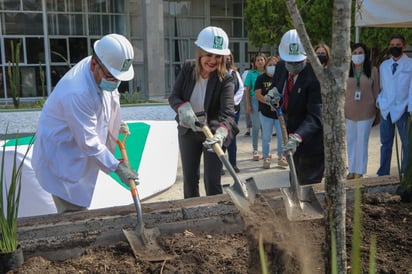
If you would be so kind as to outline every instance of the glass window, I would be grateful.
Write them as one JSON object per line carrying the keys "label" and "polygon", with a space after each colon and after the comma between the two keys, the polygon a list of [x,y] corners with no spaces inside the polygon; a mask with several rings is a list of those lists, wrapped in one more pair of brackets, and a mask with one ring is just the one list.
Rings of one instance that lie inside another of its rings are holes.
{"label": "glass window", "polygon": [[44,52],[44,39],[42,38],[26,38],[26,42],[27,62],[29,64],[43,64],[45,63]]}
{"label": "glass window", "polygon": [[210,6],[211,16],[226,16],[226,1],[224,0],[210,0]]}
{"label": "glass window", "polygon": [[42,22],[42,17],[41,13],[5,13],[5,34],[14,34],[23,35],[21,34],[30,35],[43,35]]}
{"label": "glass window", "polygon": [[110,3],[110,12],[117,13],[124,13],[125,11],[125,1],[117,0],[111,0]]}
{"label": "glass window", "polygon": [[87,39],[85,38],[69,38],[70,59],[70,63],[76,63],[83,59],[85,57],[89,55],[88,53],[87,46]]}
{"label": "glass window", "polygon": [[96,15],[89,15],[89,20],[88,18],[89,24],[89,31],[90,35],[96,35],[100,36],[102,32],[101,17],[102,16]]}
{"label": "glass window", "polygon": [[40,0],[23,0],[23,10],[28,11],[41,11],[42,9],[42,1]]}
{"label": "glass window", "polygon": [[84,4],[83,0],[66,0],[68,5],[68,11],[71,12],[82,12],[84,9]]}
{"label": "glass window", "polygon": [[21,10],[20,5],[20,1],[12,0],[3,0],[2,3],[3,1],[4,9],[7,10]]}
{"label": "glass window", "polygon": [[[46,7],[48,11],[58,11],[62,12],[66,11],[65,6],[65,1],[67,0],[48,0],[50,1],[46,1]],[[80,6],[79,4],[78,6]]]}
{"label": "glass window", "polygon": [[88,11],[91,12],[107,12],[107,1],[97,0],[89,0],[88,2],[87,0],[88,6]]}
{"label": "glass window", "polygon": [[69,59],[68,56],[67,47],[67,43],[66,39],[50,39],[51,60],[51,62],[58,63],[67,63]]}
{"label": "glass window", "polygon": [[[23,63],[24,61],[23,57],[22,38],[5,38],[4,41],[6,63],[11,62],[13,61],[17,53],[18,46],[19,44],[19,50],[20,50],[19,54],[20,58],[19,59],[19,63]],[[12,59],[12,50],[14,52],[14,56]]]}

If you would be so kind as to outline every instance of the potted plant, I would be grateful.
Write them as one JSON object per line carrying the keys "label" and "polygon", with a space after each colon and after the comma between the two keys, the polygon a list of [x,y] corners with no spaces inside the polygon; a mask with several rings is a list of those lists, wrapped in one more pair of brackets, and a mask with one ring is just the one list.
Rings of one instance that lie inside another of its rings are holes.
{"label": "potted plant", "polygon": [[[7,160],[10,164],[10,159],[5,157],[6,151],[6,141],[2,145],[2,150],[0,170],[0,273],[6,273],[7,271],[19,266],[23,263],[24,259],[22,250],[18,243],[17,222],[21,188],[23,163],[33,143],[33,138],[32,136],[25,153],[20,161],[18,159],[18,135],[16,135],[12,160],[12,167],[10,172],[6,175],[5,164]],[[5,136],[7,136],[7,127],[6,132]]]}

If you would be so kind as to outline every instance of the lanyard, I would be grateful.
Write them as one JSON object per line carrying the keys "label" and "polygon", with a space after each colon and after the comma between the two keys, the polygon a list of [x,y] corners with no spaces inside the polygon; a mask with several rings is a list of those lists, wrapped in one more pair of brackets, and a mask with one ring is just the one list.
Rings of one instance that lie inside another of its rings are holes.
{"label": "lanyard", "polygon": [[363,72],[363,67],[361,67],[359,74],[354,66],[353,68],[353,70],[356,80],[356,85],[359,89],[360,85],[360,79]]}

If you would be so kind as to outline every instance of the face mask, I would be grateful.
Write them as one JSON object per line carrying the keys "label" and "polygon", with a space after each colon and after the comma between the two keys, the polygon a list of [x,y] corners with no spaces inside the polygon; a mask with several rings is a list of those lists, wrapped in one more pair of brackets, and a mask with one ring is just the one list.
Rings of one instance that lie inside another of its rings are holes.
{"label": "face mask", "polygon": [[325,55],[317,55],[317,56],[319,60],[322,65],[326,64],[327,58],[327,56]]}
{"label": "face mask", "polygon": [[231,66],[231,62],[230,61],[226,61],[226,68],[229,70]]}
{"label": "face mask", "polygon": [[306,66],[306,62],[302,61],[304,62],[293,63],[295,62],[286,62],[285,64],[286,68],[289,72],[293,74],[297,74],[301,72],[305,67]]}
{"label": "face mask", "polygon": [[365,58],[365,54],[355,54],[357,55],[352,55],[351,60],[352,58],[352,62],[356,65],[358,65],[364,63]]}
{"label": "face mask", "polygon": [[393,57],[397,58],[398,57],[402,55],[402,51],[403,51],[402,47],[391,47],[389,50],[389,51]]}
{"label": "face mask", "polygon": [[104,78],[102,78],[100,83],[99,86],[102,90],[105,90],[111,92],[117,89],[119,86],[121,82],[119,81],[115,82],[113,81],[109,81]]}
{"label": "face mask", "polygon": [[272,65],[268,66],[267,65],[266,70],[265,68],[267,74],[269,75],[273,75],[275,72],[276,66]]}

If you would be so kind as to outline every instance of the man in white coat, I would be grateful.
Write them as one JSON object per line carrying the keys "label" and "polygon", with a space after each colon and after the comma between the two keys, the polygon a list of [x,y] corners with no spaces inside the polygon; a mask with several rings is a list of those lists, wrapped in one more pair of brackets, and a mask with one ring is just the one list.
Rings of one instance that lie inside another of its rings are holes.
{"label": "man in white coat", "polygon": [[395,35],[391,37],[389,44],[389,51],[392,57],[380,64],[380,84],[381,90],[377,100],[377,106],[380,110],[381,114],[380,129],[380,138],[381,142],[380,157],[380,166],[377,172],[378,176],[390,175],[390,170],[391,160],[395,129],[396,125],[402,144],[402,155],[401,172],[404,173],[408,159],[408,149],[407,126],[409,115],[408,104],[409,84],[412,79],[412,59],[402,52],[406,47],[406,43],[404,37],[400,35]]}
{"label": "man in white coat", "polygon": [[129,81],[135,76],[132,64],[134,56],[133,48],[129,41],[123,36],[118,34],[109,34],[95,42],[93,47],[94,51],[93,55],[86,57],[69,70],[57,84],[45,104],[41,113],[33,147],[32,165],[39,183],[47,192],[51,193],[59,213],[84,210],[90,206],[99,170],[110,173],[115,171],[123,182],[128,183],[129,179],[138,180],[137,174],[128,168],[125,163],[115,158],[113,154],[116,146],[116,142],[119,132],[129,131],[127,125],[121,123],[119,96],[118,87],[122,81]]}

